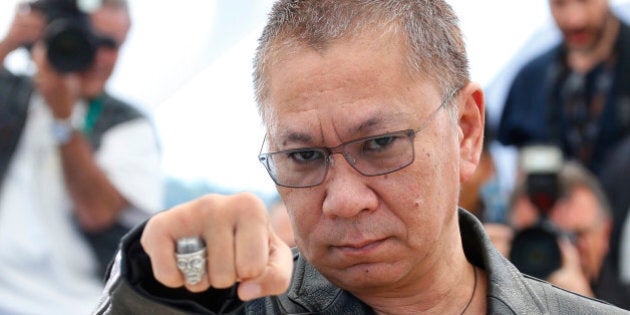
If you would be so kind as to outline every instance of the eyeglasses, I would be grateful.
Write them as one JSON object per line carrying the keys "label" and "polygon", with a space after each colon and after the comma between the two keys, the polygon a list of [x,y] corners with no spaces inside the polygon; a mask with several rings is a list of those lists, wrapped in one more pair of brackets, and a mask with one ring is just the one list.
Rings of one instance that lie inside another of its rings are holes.
{"label": "eyeglasses", "polygon": [[335,147],[311,147],[285,150],[259,154],[259,160],[264,165],[272,179],[277,185],[290,188],[306,188],[320,185],[326,177],[328,170],[333,163],[332,154],[341,153],[345,159],[356,171],[365,176],[376,176],[389,174],[402,169],[412,164],[415,158],[414,141],[415,135],[427,127],[430,122],[435,118],[440,109],[445,106],[455,93],[444,99],[438,108],[415,130],[410,129],[393,132],[357,139],[343,143]]}

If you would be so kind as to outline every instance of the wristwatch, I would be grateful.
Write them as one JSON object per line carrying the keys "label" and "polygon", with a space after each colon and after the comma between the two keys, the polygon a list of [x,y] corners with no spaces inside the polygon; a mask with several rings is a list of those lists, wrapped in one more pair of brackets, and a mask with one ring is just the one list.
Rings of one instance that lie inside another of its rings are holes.
{"label": "wristwatch", "polygon": [[52,135],[54,140],[57,145],[64,145],[68,143],[72,138],[73,132],[78,129],[72,124],[70,117],[65,119],[54,119],[52,126]]}

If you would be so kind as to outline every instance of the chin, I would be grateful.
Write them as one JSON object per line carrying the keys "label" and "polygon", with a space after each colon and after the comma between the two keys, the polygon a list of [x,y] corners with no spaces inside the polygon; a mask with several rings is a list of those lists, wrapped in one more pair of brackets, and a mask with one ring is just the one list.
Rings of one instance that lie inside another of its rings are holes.
{"label": "chin", "polygon": [[81,77],[83,97],[88,98],[94,98],[100,96],[104,91],[106,83],[109,77],[103,73],[99,74],[93,71],[89,72],[83,73]]}
{"label": "chin", "polygon": [[384,263],[378,264],[363,264],[354,266],[340,270],[335,271],[329,275],[324,274],[331,282],[344,289],[352,292],[378,289],[380,290],[400,284],[400,279],[403,278],[404,273],[400,266],[396,266]]}
{"label": "chin", "polygon": [[85,98],[91,99],[95,98],[99,96],[104,92],[104,88],[102,85],[94,86],[90,86],[88,85],[85,89],[84,87],[84,92],[83,94]]}

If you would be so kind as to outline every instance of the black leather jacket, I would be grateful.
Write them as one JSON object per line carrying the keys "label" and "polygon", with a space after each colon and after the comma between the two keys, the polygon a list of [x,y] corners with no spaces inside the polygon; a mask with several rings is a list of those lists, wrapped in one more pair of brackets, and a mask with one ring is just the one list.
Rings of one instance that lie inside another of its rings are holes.
{"label": "black leather jacket", "polygon": [[[161,285],[153,278],[149,259],[140,246],[139,240],[143,227],[141,226],[125,237],[121,248],[110,270],[109,279],[101,301],[94,314],[220,314],[224,313],[245,314],[375,314],[371,308],[349,293],[333,285],[325,278],[296,251],[294,257],[294,271],[290,287],[284,295],[267,297],[244,303],[240,302],[236,297],[234,288],[226,290],[210,290],[204,293],[192,294],[183,289],[170,289]],[[487,306],[489,314],[630,314],[630,313],[600,301],[584,297],[555,287],[548,283],[522,274],[493,247],[480,222],[472,215],[464,210],[459,210],[460,229],[466,256],[470,262],[485,270],[488,276]]]}

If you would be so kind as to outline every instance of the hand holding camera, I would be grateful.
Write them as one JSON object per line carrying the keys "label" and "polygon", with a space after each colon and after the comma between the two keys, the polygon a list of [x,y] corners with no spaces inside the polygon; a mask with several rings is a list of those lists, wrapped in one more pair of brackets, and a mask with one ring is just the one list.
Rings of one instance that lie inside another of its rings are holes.
{"label": "hand holding camera", "polygon": [[[610,218],[607,202],[596,178],[581,164],[571,161],[564,161],[562,153],[558,147],[537,145],[523,148],[521,152],[521,168],[524,180],[516,190],[515,203],[512,209],[512,219],[520,229],[515,236],[511,246],[509,257],[516,267],[524,273],[546,280],[560,287],[594,297],[594,286],[597,282],[608,247]],[[514,216],[517,213],[521,216],[517,221]]]}
{"label": "hand holding camera", "polygon": [[562,257],[558,243],[558,239],[562,236],[563,232],[554,225],[549,219],[550,214],[561,194],[559,179],[559,175],[563,162],[562,152],[554,146],[536,145],[523,148],[520,157],[520,168],[524,172],[526,193],[527,197],[537,212],[537,219],[534,225],[517,232],[512,242],[509,258],[519,270],[527,274],[543,279],[547,278],[552,272],[560,268],[562,263]]}
{"label": "hand holding camera", "polygon": [[[9,33],[0,43],[0,59],[4,58],[8,53],[20,47],[24,47],[30,50],[32,58],[38,69],[34,77],[37,88],[56,118],[64,119],[70,117],[74,105],[81,98],[89,97],[93,98],[102,92],[102,86],[107,78],[105,74],[95,73],[93,65],[97,64],[97,54],[102,47],[117,49],[119,42],[108,36],[102,34],[92,25],[91,13],[100,7],[101,1],[89,1],[93,6],[86,6],[82,0],[37,0],[23,3],[19,6]],[[94,72],[86,76],[87,72]],[[87,83],[88,87],[81,87]]]}
{"label": "hand holding camera", "polygon": [[88,69],[94,62],[97,51],[101,46],[117,47],[116,41],[109,37],[97,33],[92,26],[86,6],[80,4],[86,1],[74,0],[38,0],[30,4],[31,10],[39,12],[45,16],[47,22],[43,37],[46,48],[47,59],[54,69],[61,73],[78,72]]}
{"label": "hand holding camera", "polygon": [[51,65],[46,57],[46,49],[43,44],[39,43],[32,48],[32,58],[37,66],[38,71],[34,77],[34,81],[39,92],[45,100],[54,117],[58,119],[66,119],[71,116],[76,103],[81,97],[81,79],[77,73],[58,73]]}
{"label": "hand holding camera", "polygon": [[560,239],[558,244],[561,252],[562,260],[561,267],[550,274],[547,278],[549,282],[555,285],[586,296],[594,297],[593,289],[592,291],[588,280],[582,271],[580,264],[580,259],[578,251],[575,245],[569,239]]}
{"label": "hand holding camera", "polygon": [[0,50],[2,50],[4,56],[13,51],[21,47],[37,41],[42,38],[46,24],[46,20],[43,14],[37,11],[31,10],[30,5],[26,3],[20,3],[17,9],[16,13],[5,37],[0,44]]}

